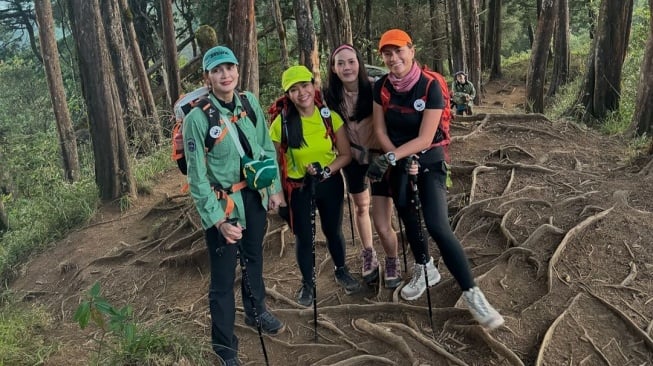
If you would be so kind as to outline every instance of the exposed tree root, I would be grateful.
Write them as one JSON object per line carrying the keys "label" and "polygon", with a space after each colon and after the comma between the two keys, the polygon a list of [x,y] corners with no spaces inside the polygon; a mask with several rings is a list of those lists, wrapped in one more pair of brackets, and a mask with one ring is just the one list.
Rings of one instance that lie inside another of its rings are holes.
{"label": "exposed tree root", "polygon": [[351,358],[347,359],[331,364],[331,366],[352,366],[371,363],[375,365],[380,364],[393,365],[397,365],[397,363],[384,357],[371,355],[359,355]]}
{"label": "exposed tree root", "polygon": [[433,340],[428,338],[421,333],[410,327],[406,325],[392,322],[385,323],[381,323],[380,325],[387,326],[403,331],[411,335],[421,343],[436,353],[442,356],[455,365],[464,366],[468,364],[461,360],[449,352],[443,347],[439,344]]}
{"label": "exposed tree root", "polygon": [[519,246],[527,248],[532,248],[537,247],[542,237],[546,235],[561,235],[565,233],[565,230],[562,229],[550,224],[542,224],[532,232],[528,238]]}
{"label": "exposed tree root", "polygon": [[498,206],[498,210],[505,206],[520,203],[528,204],[539,205],[545,206],[551,208],[552,206],[553,205],[549,202],[544,200],[533,199],[528,197],[520,197],[502,203]]}
{"label": "exposed tree root", "polygon": [[560,257],[568,242],[586,228],[609,214],[614,208],[614,206],[608,209],[587,218],[573,228],[569,230],[556,249],[551,258],[548,265],[548,291],[549,293],[553,290],[554,268],[558,262]]}
{"label": "exposed tree root", "polygon": [[[495,222],[486,222],[470,230],[466,233],[464,235],[460,240],[461,243],[465,242],[468,237],[477,233],[478,232],[485,230],[489,231],[493,229],[496,224]],[[465,248],[463,249],[467,249],[469,248]]]}
{"label": "exposed tree root", "polygon": [[601,297],[596,294],[591,290],[589,286],[581,283],[581,287],[583,287],[585,291],[593,297],[598,300],[623,320],[627,327],[631,329],[635,333],[642,338],[649,349],[649,351],[653,352],[653,339],[636,324],[632,321],[630,317],[614,306]]}
{"label": "exposed tree root", "polygon": [[563,139],[559,134],[555,134],[548,131],[534,128],[525,126],[506,124],[498,123],[490,126],[492,128],[500,128],[509,131],[530,132],[538,136],[545,135],[555,139]]}
{"label": "exposed tree root", "polygon": [[582,295],[582,293],[578,293],[572,300],[571,302],[565,309],[554,321],[550,327],[548,328],[540,345],[536,361],[535,366],[542,366],[545,361],[544,355],[549,345],[557,327],[564,317],[568,314],[569,310],[573,307]]}
{"label": "exposed tree root", "polygon": [[530,153],[523,148],[517,145],[505,145],[500,147],[500,148],[489,153],[485,158],[486,159],[493,158],[491,157],[497,156],[501,160],[508,157],[508,151],[515,151],[519,153],[523,154],[535,160],[535,156]]}
{"label": "exposed tree root", "polygon": [[[403,314],[407,312],[412,313],[418,313],[422,312],[424,314],[428,311],[428,307],[412,305],[404,303],[395,303],[385,302],[383,303],[359,304],[347,304],[319,307],[318,312],[327,314],[338,315],[346,315],[351,318],[355,314],[392,313],[396,313]],[[450,307],[445,308],[432,308],[433,317],[440,316],[447,318],[465,316],[469,313],[467,310]],[[275,310],[276,314],[294,315],[300,317],[313,317],[313,308],[305,308],[303,309],[279,309]]]}
{"label": "exposed tree root", "polygon": [[159,267],[176,267],[190,265],[194,265],[201,262],[206,256],[206,247],[200,247],[190,252],[171,256],[167,257],[160,261]]}
{"label": "exposed tree root", "polygon": [[183,249],[191,246],[196,241],[203,238],[204,235],[203,231],[195,230],[187,235],[175,241],[169,243],[165,246],[164,250],[171,251]]}
{"label": "exposed tree root", "polygon": [[134,256],[136,253],[132,250],[126,249],[117,254],[117,255],[101,257],[94,260],[88,263],[87,267],[95,265],[107,265],[116,264],[122,262],[127,259]]}
{"label": "exposed tree root", "polygon": [[300,305],[295,301],[276,291],[276,286],[272,288],[266,287],[265,290],[266,295],[272,298],[273,299],[284,303],[298,309],[305,309],[305,307],[301,305]]}
{"label": "exposed tree root", "polygon": [[636,174],[642,176],[647,176],[653,173],[653,158],[651,158],[647,164]]}
{"label": "exposed tree root", "polygon": [[582,323],[578,321],[570,314],[571,317],[582,330],[584,335],[579,338],[589,343],[595,351],[608,366],[613,366],[609,359],[605,354],[588,333],[584,326],[583,328]]}
{"label": "exposed tree root", "polygon": [[469,203],[473,202],[475,195],[475,190],[477,178],[477,175],[484,172],[487,172],[496,170],[496,168],[489,167],[485,166],[477,166],[472,172],[472,179],[470,191],[469,196]]}
{"label": "exposed tree root", "polygon": [[490,162],[486,162],[485,165],[502,169],[516,169],[541,173],[546,174],[557,174],[558,172],[548,168],[538,165],[527,164],[519,163],[509,163],[511,164],[504,163]]}
{"label": "exposed tree root", "polygon": [[392,333],[375,324],[371,323],[364,319],[360,318],[352,320],[352,324],[356,330],[361,331],[389,345],[406,357],[411,365],[418,365],[419,361],[404,339],[400,336]]}
{"label": "exposed tree root", "polygon": [[506,359],[510,365],[519,366],[524,366],[524,364],[518,356],[504,344],[497,340],[479,325],[451,325],[452,328],[459,330],[483,340],[494,353]]}
{"label": "exposed tree root", "polygon": [[586,192],[572,197],[567,198],[555,204],[556,207],[564,207],[570,204],[574,203],[588,199],[589,196],[600,192],[598,191],[593,190],[593,191]]}
{"label": "exposed tree root", "polygon": [[636,277],[638,273],[636,264],[635,263],[631,261],[629,265],[630,265],[630,271],[628,275],[620,284],[622,286],[628,286],[633,282]]}
{"label": "exposed tree root", "polygon": [[501,196],[505,196],[510,190],[514,181],[515,177],[515,169],[511,169],[511,174],[509,180],[504,189],[501,195]]}
{"label": "exposed tree root", "polygon": [[502,233],[506,238],[508,242],[508,246],[518,246],[519,244],[516,238],[515,238],[507,227],[507,222],[510,215],[514,210],[514,208],[510,208],[504,215],[500,223],[500,229]]}
{"label": "exposed tree root", "polygon": [[[451,138],[451,142],[457,142],[464,141],[480,133],[485,126],[486,126],[490,119],[489,120],[490,115],[484,115],[480,123],[469,133],[465,135],[459,136],[452,136]],[[483,115],[478,115],[479,118]]]}

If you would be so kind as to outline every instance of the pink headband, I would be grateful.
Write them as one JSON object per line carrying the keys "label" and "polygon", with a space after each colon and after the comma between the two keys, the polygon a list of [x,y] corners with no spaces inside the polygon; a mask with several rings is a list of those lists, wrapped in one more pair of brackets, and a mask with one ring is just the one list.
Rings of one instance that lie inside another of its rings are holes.
{"label": "pink headband", "polygon": [[332,62],[334,59],[336,54],[341,51],[345,49],[348,49],[352,51],[355,51],[353,47],[347,44],[343,44],[335,49],[332,53],[331,58]]}

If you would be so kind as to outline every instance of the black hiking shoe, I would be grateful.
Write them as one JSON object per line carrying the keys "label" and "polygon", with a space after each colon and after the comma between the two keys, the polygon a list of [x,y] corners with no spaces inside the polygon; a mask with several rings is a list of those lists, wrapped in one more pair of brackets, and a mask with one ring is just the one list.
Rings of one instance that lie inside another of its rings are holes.
{"label": "black hiking shoe", "polygon": [[300,305],[308,307],[312,304],[314,298],[313,289],[312,285],[307,284],[303,283],[301,288],[299,289],[297,297],[297,301]]}
{"label": "black hiking shoe", "polygon": [[[282,333],[285,329],[285,324],[280,321],[279,319],[272,315],[269,311],[266,311],[259,316],[261,324],[261,332],[270,335],[276,335]],[[251,327],[257,328],[256,319],[248,316],[245,316],[245,324]]]}
{"label": "black hiking shoe", "polygon": [[344,288],[347,295],[349,295],[360,291],[361,287],[360,283],[350,274],[346,266],[342,266],[344,267],[339,267],[335,269],[335,275],[336,283]]}

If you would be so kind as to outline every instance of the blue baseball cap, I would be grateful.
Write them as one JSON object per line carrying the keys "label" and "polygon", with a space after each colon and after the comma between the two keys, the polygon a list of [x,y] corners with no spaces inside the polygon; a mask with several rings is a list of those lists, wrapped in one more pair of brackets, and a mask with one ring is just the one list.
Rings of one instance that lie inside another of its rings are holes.
{"label": "blue baseball cap", "polygon": [[208,50],[205,54],[203,58],[203,70],[208,71],[221,64],[226,63],[230,63],[238,65],[238,61],[234,54],[232,50],[224,46],[217,46]]}

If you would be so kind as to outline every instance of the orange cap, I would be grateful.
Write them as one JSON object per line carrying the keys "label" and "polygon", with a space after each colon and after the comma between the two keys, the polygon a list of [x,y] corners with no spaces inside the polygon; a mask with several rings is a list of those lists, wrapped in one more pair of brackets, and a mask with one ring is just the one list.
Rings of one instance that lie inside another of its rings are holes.
{"label": "orange cap", "polygon": [[406,46],[412,44],[412,40],[410,36],[405,32],[399,29],[391,29],[382,34],[380,39],[378,48],[380,52],[382,48],[389,45],[400,47]]}

